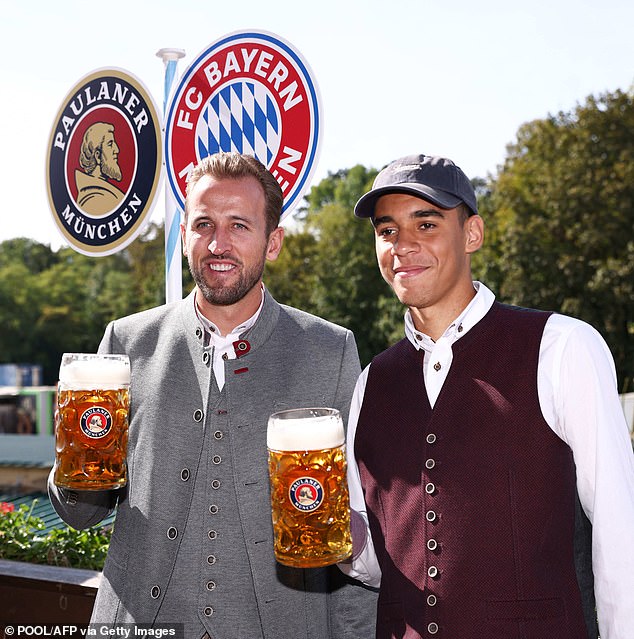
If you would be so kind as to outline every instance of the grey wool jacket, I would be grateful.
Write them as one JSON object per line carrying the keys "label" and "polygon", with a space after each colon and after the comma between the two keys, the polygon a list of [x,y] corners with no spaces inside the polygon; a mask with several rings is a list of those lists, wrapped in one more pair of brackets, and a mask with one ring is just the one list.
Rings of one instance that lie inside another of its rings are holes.
{"label": "grey wool jacket", "polygon": [[56,510],[69,525],[79,529],[96,524],[117,507],[114,531],[93,613],[94,623],[185,623],[185,637],[201,638],[205,632],[213,639],[362,639],[374,637],[376,593],[347,578],[337,568],[299,569],[282,566],[274,560],[266,446],[267,418],[273,412],[289,408],[319,406],[338,407],[347,423],[349,405],[360,367],[352,332],[303,312],[278,304],[267,291],[257,323],[241,338],[248,343],[240,357],[225,361],[225,384],[221,393],[215,383],[209,346],[205,346],[204,330],[195,312],[193,292],[183,300],[114,321],[107,326],[99,351],[128,354],[131,362],[131,405],[128,456],[128,486],[107,492],[58,490],[49,480],[49,494]]}

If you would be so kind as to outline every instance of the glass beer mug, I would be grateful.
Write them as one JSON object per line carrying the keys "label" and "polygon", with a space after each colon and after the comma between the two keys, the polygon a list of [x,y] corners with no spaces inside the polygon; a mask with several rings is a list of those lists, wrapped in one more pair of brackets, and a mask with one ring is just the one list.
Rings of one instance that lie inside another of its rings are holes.
{"label": "glass beer mug", "polygon": [[101,490],[125,486],[127,479],[126,461],[128,430],[130,363],[127,355],[65,353],[62,357],[59,375],[55,424],[55,443],[56,447],[54,481],[56,485],[65,488],[85,490]]}
{"label": "glass beer mug", "polygon": [[345,559],[352,554],[349,501],[346,476],[345,439],[342,417],[335,408],[302,408],[275,413],[269,418],[267,436],[275,559],[282,564],[304,568],[325,566]]}

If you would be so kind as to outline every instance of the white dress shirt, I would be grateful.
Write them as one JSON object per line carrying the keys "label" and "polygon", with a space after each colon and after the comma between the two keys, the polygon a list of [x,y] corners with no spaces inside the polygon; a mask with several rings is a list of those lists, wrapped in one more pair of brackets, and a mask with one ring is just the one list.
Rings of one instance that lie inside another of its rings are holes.
{"label": "white dress shirt", "polygon": [[224,361],[230,359],[236,359],[237,357],[233,344],[254,325],[258,318],[263,306],[264,300],[264,285],[262,285],[262,298],[256,313],[244,322],[234,328],[231,332],[224,336],[221,333],[218,327],[210,320],[202,314],[195,301],[194,302],[196,313],[205,330],[205,346],[210,349],[213,371],[219,390],[222,391],[225,381],[225,372]]}
{"label": "white dress shirt", "polygon": [[[576,466],[578,494],[585,512],[593,525],[592,548],[595,591],[601,639],[634,639],[634,456],[628,430],[616,386],[616,374],[612,355],[600,334],[588,324],[567,316],[552,314],[547,321],[540,346],[538,369],[538,395],[543,417],[550,427],[572,450]],[[476,296],[436,342],[416,330],[408,310],[405,316],[405,335],[415,348],[424,350],[423,374],[430,403],[433,408],[451,366],[453,355],[451,346],[483,318],[495,300],[494,294],[483,284],[474,281]],[[360,374],[352,401],[347,435],[348,469],[351,508],[361,514],[367,523],[367,513],[357,464],[353,454],[356,429],[368,375],[369,366]],[[381,574],[368,530],[368,541],[362,552],[350,563],[339,564],[344,572],[372,586],[380,585]]]}

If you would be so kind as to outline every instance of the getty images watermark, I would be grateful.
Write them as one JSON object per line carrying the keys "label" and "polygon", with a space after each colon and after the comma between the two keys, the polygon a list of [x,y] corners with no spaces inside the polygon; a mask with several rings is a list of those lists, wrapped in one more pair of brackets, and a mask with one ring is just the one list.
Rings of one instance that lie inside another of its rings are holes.
{"label": "getty images watermark", "polygon": [[143,624],[93,624],[86,625],[58,624],[43,624],[35,625],[17,624],[4,626],[2,637],[6,639],[22,639],[32,637],[44,639],[51,637],[67,637],[71,638],[82,637],[112,637],[122,639],[130,639],[140,637],[145,637],[177,639],[184,639],[184,624],[164,624],[151,626]]}

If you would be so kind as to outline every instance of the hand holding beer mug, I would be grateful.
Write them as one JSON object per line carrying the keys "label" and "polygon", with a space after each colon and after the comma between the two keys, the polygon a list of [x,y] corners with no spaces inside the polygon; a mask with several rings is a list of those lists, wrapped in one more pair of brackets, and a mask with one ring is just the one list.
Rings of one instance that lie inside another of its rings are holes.
{"label": "hand holding beer mug", "polygon": [[319,567],[335,563],[349,557],[352,551],[349,503],[346,475],[345,442],[343,423],[339,411],[329,408],[303,408],[274,413],[269,419],[267,433],[275,556],[278,562],[295,567]]}
{"label": "hand holding beer mug", "polygon": [[65,353],[62,357],[59,376],[55,433],[56,449],[54,484],[64,488],[91,490],[101,490],[125,486],[127,479],[126,461],[128,430],[130,364],[127,355],[109,355],[74,353]]}

